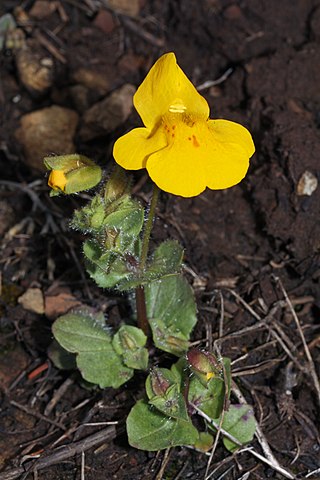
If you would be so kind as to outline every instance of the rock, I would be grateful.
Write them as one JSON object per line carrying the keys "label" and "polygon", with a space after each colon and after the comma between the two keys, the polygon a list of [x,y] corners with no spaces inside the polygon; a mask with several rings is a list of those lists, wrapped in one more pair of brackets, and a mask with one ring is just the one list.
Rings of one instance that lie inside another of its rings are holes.
{"label": "rock", "polygon": [[47,0],[36,0],[29,12],[30,16],[40,20],[45,18],[51,15],[56,9],[56,2],[51,1]]}
{"label": "rock", "polygon": [[16,138],[22,146],[24,151],[26,163],[33,168],[44,171],[45,169],[43,162],[43,158],[51,154],[58,154],[75,153],[75,148],[73,139],[78,122],[78,114],[72,110],[55,105],[26,114],[20,119],[21,126],[15,133]]}
{"label": "rock", "polygon": [[74,107],[78,112],[82,113],[89,109],[90,104],[89,103],[89,93],[88,88],[83,85],[77,84],[79,85],[74,85],[69,88],[69,92]]}
{"label": "rock", "polygon": [[54,295],[45,295],[45,314],[48,318],[52,318],[52,319],[56,318],[60,315],[66,314],[71,308],[79,307],[82,303],[74,297],[69,291],[62,291]]}
{"label": "rock", "polygon": [[133,105],[132,98],[136,90],[134,86],[130,84],[125,84],[120,88],[111,93],[110,95],[101,101],[95,104],[87,111],[83,117],[83,125],[80,131],[80,136],[82,140],[87,141],[113,131],[127,120],[132,110]]}
{"label": "rock", "polygon": [[297,195],[302,196],[304,195],[311,196],[318,186],[318,182],[317,178],[314,174],[307,170],[306,170],[299,179],[296,190]]}
{"label": "rock", "polygon": [[125,15],[132,16],[137,16],[139,13],[141,6],[141,0],[109,0],[108,3],[108,7],[114,10],[118,13]]}
{"label": "rock", "polygon": [[111,34],[114,30],[116,26],[115,20],[113,16],[110,12],[103,9],[101,9],[96,16],[93,23],[94,25],[105,33],[107,34]]}
{"label": "rock", "polygon": [[20,81],[31,94],[38,96],[44,95],[52,86],[54,78],[54,63],[51,57],[46,56],[36,48],[33,44],[30,43],[16,52],[16,65]]}
{"label": "rock", "polygon": [[242,17],[242,13],[241,9],[238,5],[234,4],[232,4],[226,8],[223,13],[224,17],[229,20],[236,20]]}
{"label": "rock", "polygon": [[89,89],[97,91],[101,96],[107,94],[110,90],[110,83],[108,79],[105,74],[97,70],[93,70],[84,68],[80,68],[73,73],[73,78],[74,82],[83,85]]}
{"label": "rock", "polygon": [[43,314],[44,312],[44,300],[42,292],[39,288],[29,288],[23,295],[18,298],[18,303],[20,303],[23,307],[25,309],[32,312],[39,314]]}
{"label": "rock", "polygon": [[130,73],[134,73],[138,71],[144,65],[145,61],[144,57],[139,55],[137,55],[132,52],[128,52],[122,56],[117,65],[118,69],[119,69],[119,73],[125,77]]}

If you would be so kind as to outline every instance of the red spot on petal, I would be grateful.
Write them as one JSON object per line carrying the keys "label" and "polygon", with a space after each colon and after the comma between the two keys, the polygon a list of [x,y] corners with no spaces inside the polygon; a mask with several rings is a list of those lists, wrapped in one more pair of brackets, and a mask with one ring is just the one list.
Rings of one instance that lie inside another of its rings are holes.
{"label": "red spot on petal", "polygon": [[198,141],[197,140],[196,136],[194,135],[192,135],[193,146],[195,147],[199,147],[200,145]]}
{"label": "red spot on petal", "polygon": [[173,134],[172,132],[172,138],[176,137],[175,136],[174,132]]}
{"label": "red spot on petal", "polygon": [[173,131],[176,127],[176,125],[173,125],[172,128]]}
{"label": "red spot on petal", "polygon": [[188,137],[188,140],[191,141],[191,137]]}

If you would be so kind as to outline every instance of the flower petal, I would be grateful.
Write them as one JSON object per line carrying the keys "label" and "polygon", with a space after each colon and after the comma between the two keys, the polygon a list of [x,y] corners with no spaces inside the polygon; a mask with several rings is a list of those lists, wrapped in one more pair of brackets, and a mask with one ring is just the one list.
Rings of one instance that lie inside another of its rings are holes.
{"label": "flower petal", "polygon": [[145,128],[136,128],[119,138],[114,144],[113,155],[118,164],[125,169],[134,170],[145,168],[147,158],[151,154],[167,146],[166,137],[162,129],[157,129],[152,135],[149,130]]}
{"label": "flower petal", "polygon": [[207,147],[206,149],[207,138],[211,136],[207,126],[207,122],[184,122],[180,121],[169,127],[165,124],[164,129],[167,133],[168,143],[167,147],[149,156],[146,163],[146,167],[149,174],[153,181],[163,190],[167,192],[185,197],[191,197],[200,194],[206,187],[206,157]]}
{"label": "flower petal", "polygon": [[240,124],[235,122],[230,121],[221,119],[217,119],[213,120],[208,120],[208,125],[214,136],[217,141],[222,144],[237,144],[243,148],[246,151],[249,158],[255,153],[255,147],[251,135],[247,129]]}
{"label": "flower petal", "polygon": [[50,173],[48,180],[48,184],[52,189],[57,190],[64,191],[67,181],[65,174],[62,170],[52,170]]}
{"label": "flower petal", "polygon": [[177,111],[181,113],[185,111],[207,121],[209,114],[209,108],[205,99],[201,96],[182,70],[177,64],[174,53],[167,53],[161,57],[153,66],[140,86],[134,96],[134,105],[140,116],[145,126],[151,130],[158,123],[160,118],[169,111]]}
{"label": "flower petal", "polygon": [[191,197],[200,194],[207,186],[212,189],[224,189],[239,183],[246,174],[249,164],[249,158],[254,150],[253,142],[248,131],[240,125],[225,121],[197,122],[181,122],[176,125],[174,137],[169,143],[167,147],[149,156],[146,163],[146,167],[151,178],[160,188],[167,192],[185,197]]}
{"label": "flower petal", "polygon": [[253,154],[255,150],[254,144],[251,136],[247,129],[239,124],[225,120],[209,120],[208,124],[211,135],[211,139],[213,149],[211,162],[207,161],[207,176],[208,174],[207,186],[211,189],[221,189],[228,188],[240,182],[246,175],[249,165],[249,159]]}

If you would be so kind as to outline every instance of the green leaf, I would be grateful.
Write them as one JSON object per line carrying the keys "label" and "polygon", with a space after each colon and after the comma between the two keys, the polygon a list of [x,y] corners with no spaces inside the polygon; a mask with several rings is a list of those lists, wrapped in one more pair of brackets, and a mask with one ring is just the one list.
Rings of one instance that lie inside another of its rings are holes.
{"label": "green leaf", "polygon": [[142,347],[146,346],[147,337],[140,328],[128,325],[123,325],[114,336],[112,342],[114,350],[121,356],[125,365],[131,368],[145,370],[148,366],[148,350]]}
{"label": "green leaf", "polygon": [[[255,432],[256,427],[256,423],[252,407],[248,405],[230,405],[229,410],[225,412],[222,427],[225,430],[234,437],[242,444],[246,444],[252,440]],[[232,452],[240,447],[225,437],[224,436],[223,441],[225,446],[228,450]],[[214,422],[219,423],[219,418]]]}
{"label": "green leaf", "polygon": [[153,259],[146,271],[145,276],[149,281],[154,279],[161,278],[167,275],[178,273],[181,269],[182,262],[183,256],[183,249],[181,245],[177,242],[173,240],[169,240],[160,244],[156,249],[154,253]]}
{"label": "green leaf", "polygon": [[70,352],[75,353],[82,351],[92,351],[92,345],[94,345],[96,351],[101,351],[105,350],[106,346],[111,343],[111,336],[107,328],[101,325],[101,322],[96,320],[93,315],[86,312],[80,313],[69,313],[58,318],[54,323],[52,329],[55,337],[62,347]]}
{"label": "green leaf", "polygon": [[155,345],[160,349],[179,356],[185,352],[188,348],[188,342],[190,334],[197,320],[196,315],[196,306],[192,289],[184,278],[180,275],[175,275],[166,277],[160,280],[153,282],[145,287],[147,314],[152,331]]}
{"label": "green leaf", "polygon": [[71,353],[66,350],[54,339],[53,342],[49,345],[48,350],[48,356],[53,363],[56,367],[62,370],[73,370],[77,368],[76,362],[76,358],[75,354]]}
{"label": "green leaf", "polygon": [[210,450],[213,444],[213,436],[210,434],[206,432],[200,432],[199,434],[199,438],[194,445],[194,447],[198,450],[203,451],[201,452],[206,452]]}
{"label": "green leaf", "polygon": [[87,240],[83,246],[83,250],[86,257],[89,261],[86,266],[89,275],[94,279],[98,286],[105,288],[111,288],[118,287],[119,283],[123,280],[129,279],[132,274],[128,269],[128,265],[123,259],[121,255],[116,252],[110,250],[105,252],[103,252],[101,248],[95,240]]}
{"label": "green leaf", "polygon": [[130,379],[134,375],[134,370],[125,366],[122,361],[121,357],[117,355],[111,345],[109,345],[104,351],[80,352],[77,358],[77,365],[84,379],[92,383],[98,384],[102,388],[109,387],[118,388]]}
{"label": "green leaf", "polygon": [[97,384],[102,388],[107,387],[117,388],[133,376],[133,370],[124,365],[121,358],[115,351],[111,342],[111,336],[105,325],[102,324],[100,315],[96,319],[92,314],[85,313],[70,313],[60,317],[54,322],[52,329],[55,338],[63,348],[69,352],[77,354],[76,361],[83,378],[89,382]]}
{"label": "green leaf", "polygon": [[144,400],[139,400],[129,413],[127,420],[127,429],[129,444],[136,448],[149,451],[155,451],[181,445],[194,445],[198,438],[199,434],[197,430],[192,424],[190,420],[186,420],[170,418],[158,411],[153,407],[148,405]]}

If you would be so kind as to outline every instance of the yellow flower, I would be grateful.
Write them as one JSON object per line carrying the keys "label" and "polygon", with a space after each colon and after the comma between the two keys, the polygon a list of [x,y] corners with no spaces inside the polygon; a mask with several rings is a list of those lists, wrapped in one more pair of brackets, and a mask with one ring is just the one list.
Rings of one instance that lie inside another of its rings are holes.
{"label": "yellow flower", "polygon": [[124,168],[134,170],[146,168],[151,178],[162,190],[185,197],[197,196],[208,187],[212,189],[222,189],[230,187],[240,182],[246,174],[249,164],[249,160],[255,150],[250,133],[242,125],[226,120],[209,120],[209,106],[177,64],[174,53],[169,53],[162,56],[153,66],[134,96],[134,105],[146,127],[134,129],[117,140],[113,152],[116,162]]}
{"label": "yellow flower", "polygon": [[50,174],[48,179],[48,183],[49,187],[53,189],[53,190],[60,191],[64,192],[67,181],[67,179],[63,171],[61,170],[52,170]]}

